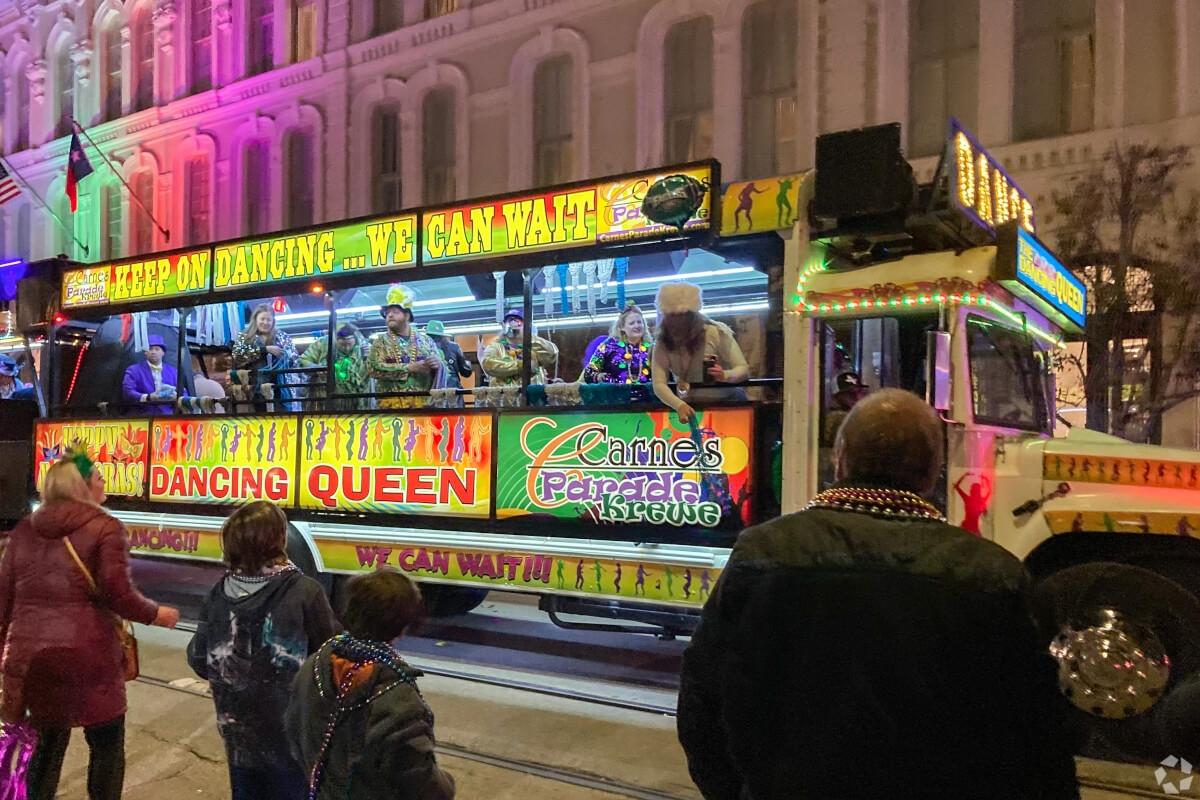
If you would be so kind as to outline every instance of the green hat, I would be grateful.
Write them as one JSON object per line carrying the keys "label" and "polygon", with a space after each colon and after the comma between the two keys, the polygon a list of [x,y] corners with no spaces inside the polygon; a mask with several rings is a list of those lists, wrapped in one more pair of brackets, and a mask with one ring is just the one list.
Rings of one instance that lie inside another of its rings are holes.
{"label": "green hat", "polygon": [[428,322],[425,328],[426,334],[432,336],[442,336],[446,335],[444,324],[440,321],[435,320]]}

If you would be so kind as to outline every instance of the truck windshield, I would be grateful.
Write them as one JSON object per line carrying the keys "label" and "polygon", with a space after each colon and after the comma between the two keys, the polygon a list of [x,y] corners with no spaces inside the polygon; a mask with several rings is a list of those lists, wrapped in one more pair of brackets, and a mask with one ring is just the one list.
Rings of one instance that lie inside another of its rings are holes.
{"label": "truck windshield", "polygon": [[970,316],[967,321],[967,327],[973,409],[975,422],[1044,433],[1049,430],[1049,412],[1047,355],[1036,346],[1027,334],[980,317]]}

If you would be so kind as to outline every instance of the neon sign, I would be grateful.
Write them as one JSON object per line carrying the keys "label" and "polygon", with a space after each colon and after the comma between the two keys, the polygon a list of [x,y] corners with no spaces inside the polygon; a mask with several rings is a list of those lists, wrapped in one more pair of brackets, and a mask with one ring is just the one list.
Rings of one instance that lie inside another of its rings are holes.
{"label": "neon sign", "polygon": [[1002,225],[1014,220],[1030,233],[1035,233],[1035,225],[1033,207],[1028,197],[1007,174],[1001,166],[956,120],[952,120],[948,160],[952,167],[950,178],[952,202],[976,224],[993,233]]}
{"label": "neon sign", "polygon": [[1077,333],[1086,325],[1087,291],[1085,284],[1065,266],[1032,234],[1011,222],[1000,231],[996,262],[997,277],[1007,288],[1044,311],[1050,319],[1066,330]]}

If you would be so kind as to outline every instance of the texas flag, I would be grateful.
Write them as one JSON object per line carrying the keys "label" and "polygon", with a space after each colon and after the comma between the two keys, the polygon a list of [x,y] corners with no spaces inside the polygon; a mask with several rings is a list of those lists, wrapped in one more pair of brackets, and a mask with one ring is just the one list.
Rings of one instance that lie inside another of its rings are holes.
{"label": "texas flag", "polygon": [[77,133],[72,133],[68,160],[65,190],[70,203],[70,208],[73,213],[77,210],[77,184],[93,173],[93,169],[83,149]]}

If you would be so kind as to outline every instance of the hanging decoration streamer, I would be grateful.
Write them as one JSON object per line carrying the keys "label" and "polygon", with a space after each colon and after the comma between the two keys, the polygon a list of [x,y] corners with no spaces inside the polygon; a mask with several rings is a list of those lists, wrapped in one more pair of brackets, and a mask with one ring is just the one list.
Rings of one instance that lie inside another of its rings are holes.
{"label": "hanging decoration streamer", "polygon": [[615,260],[615,266],[617,290],[617,300],[616,304],[618,309],[624,309],[626,306],[626,300],[625,281],[628,269],[628,258],[620,258]]}
{"label": "hanging decoration streamer", "polygon": [[560,294],[560,303],[563,315],[568,313],[569,307],[568,282],[568,268],[567,264],[560,264],[556,266],[556,271],[558,278],[558,283]]}
{"label": "hanging decoration streamer", "polygon": [[571,309],[572,313],[579,313],[583,305],[583,301],[581,279],[581,271],[582,265],[578,262],[573,262],[568,265],[572,291],[572,305]]}
{"label": "hanging decoration streamer", "polygon": [[595,283],[597,275],[597,262],[592,260],[583,263],[584,280],[586,287],[586,302],[589,315],[595,315],[596,311],[596,300]]}
{"label": "hanging decoration streamer", "polygon": [[543,266],[542,272],[544,277],[543,297],[545,316],[552,317],[554,313],[554,294],[557,271],[557,267],[554,265]]}
{"label": "hanging decoration streamer", "polygon": [[505,271],[497,271],[493,273],[495,281],[495,305],[496,321],[499,326],[503,324],[504,311],[505,287],[504,281]]}
{"label": "hanging decoration streamer", "polygon": [[600,299],[601,303],[607,303],[609,299],[609,289],[608,285],[612,275],[614,267],[614,259],[610,258],[597,260],[597,275],[600,286]]}

